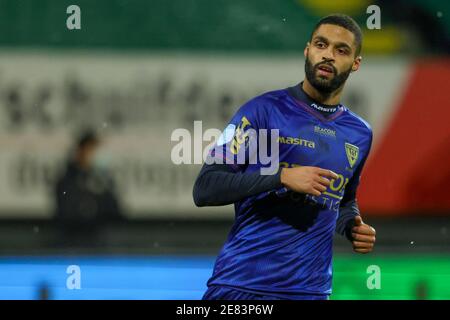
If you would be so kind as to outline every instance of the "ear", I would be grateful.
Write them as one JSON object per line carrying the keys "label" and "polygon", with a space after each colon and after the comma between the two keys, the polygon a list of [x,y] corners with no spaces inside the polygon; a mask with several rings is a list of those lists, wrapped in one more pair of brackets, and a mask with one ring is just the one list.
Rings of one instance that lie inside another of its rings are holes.
{"label": "ear", "polygon": [[308,55],[309,48],[310,44],[310,42],[307,42],[306,46],[304,50],[304,56],[307,57]]}
{"label": "ear", "polygon": [[352,67],[352,72],[355,72],[359,70],[361,64],[362,58],[363,57],[359,56],[354,60]]}

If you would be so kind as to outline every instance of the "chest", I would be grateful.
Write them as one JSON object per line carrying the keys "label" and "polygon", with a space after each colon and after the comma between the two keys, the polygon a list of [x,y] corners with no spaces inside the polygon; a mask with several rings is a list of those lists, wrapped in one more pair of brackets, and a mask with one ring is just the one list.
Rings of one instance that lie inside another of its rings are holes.
{"label": "chest", "polygon": [[279,134],[278,141],[280,166],[285,167],[308,166],[315,166],[332,170],[342,177],[345,180],[350,179],[358,165],[363,158],[365,153],[365,141],[364,137],[360,135],[357,129],[351,127],[339,125],[334,122],[325,122],[313,118],[291,117],[283,122],[285,124],[279,127]]}

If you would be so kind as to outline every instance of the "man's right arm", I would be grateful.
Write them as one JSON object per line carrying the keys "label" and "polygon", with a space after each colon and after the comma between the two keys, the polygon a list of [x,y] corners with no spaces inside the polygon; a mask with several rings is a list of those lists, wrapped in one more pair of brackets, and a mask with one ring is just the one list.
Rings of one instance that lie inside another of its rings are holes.
{"label": "man's right arm", "polygon": [[200,207],[205,206],[215,206],[228,205],[254,195],[267,191],[280,188],[282,187],[281,180],[281,169],[275,175],[262,175],[258,172],[251,173],[235,172],[231,167],[226,164],[204,164],[195,182],[193,190],[193,196],[195,204]]}
{"label": "man's right arm", "polygon": [[330,183],[330,179],[337,178],[336,174],[329,170],[313,167],[282,168],[278,170],[276,174],[272,175],[262,175],[258,172],[251,173],[241,172],[236,172],[229,166],[225,164],[204,164],[204,165],[194,185],[193,194],[194,201],[197,206],[217,206],[230,204],[260,193],[285,187],[296,192],[309,194],[318,196],[327,189]]}

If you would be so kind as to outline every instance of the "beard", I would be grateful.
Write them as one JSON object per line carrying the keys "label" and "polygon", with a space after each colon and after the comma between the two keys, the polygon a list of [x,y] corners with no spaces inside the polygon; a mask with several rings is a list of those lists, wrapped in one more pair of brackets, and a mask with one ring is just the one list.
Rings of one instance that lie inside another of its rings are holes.
{"label": "beard", "polygon": [[[334,92],[342,86],[346,81],[350,74],[352,69],[351,67],[347,70],[340,73],[339,74],[334,66],[323,61],[320,62],[315,65],[312,64],[308,57],[306,57],[305,66],[305,73],[306,77],[309,82],[316,90],[325,95],[328,95]],[[325,64],[333,69],[333,75],[331,79],[324,78],[316,75],[318,69],[321,64]]]}

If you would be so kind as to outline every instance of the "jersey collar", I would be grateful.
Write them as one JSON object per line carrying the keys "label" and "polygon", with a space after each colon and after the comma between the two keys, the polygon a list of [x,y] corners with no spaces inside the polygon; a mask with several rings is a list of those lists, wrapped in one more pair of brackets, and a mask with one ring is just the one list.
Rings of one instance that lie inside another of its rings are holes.
{"label": "jersey collar", "polygon": [[325,122],[334,120],[345,110],[344,106],[340,104],[334,105],[324,105],[317,102],[307,95],[302,88],[302,82],[295,86],[287,88],[288,92],[295,102],[307,112]]}

